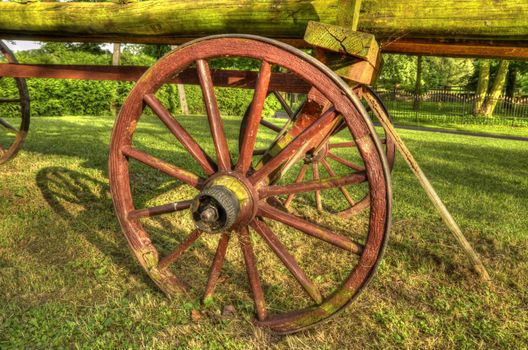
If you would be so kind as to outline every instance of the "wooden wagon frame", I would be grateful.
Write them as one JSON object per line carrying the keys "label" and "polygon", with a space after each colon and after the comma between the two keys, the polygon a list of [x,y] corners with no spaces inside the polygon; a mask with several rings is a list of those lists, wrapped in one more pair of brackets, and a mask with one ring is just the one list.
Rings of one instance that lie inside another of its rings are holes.
{"label": "wooden wagon frame", "polygon": [[[368,86],[374,81],[381,66],[381,52],[469,57],[528,58],[528,4],[523,0],[509,0],[496,3],[483,0],[446,1],[445,8],[438,10],[438,2],[422,0],[409,5],[407,1],[364,0],[360,13],[360,1],[304,1],[300,0],[245,2],[226,0],[201,1],[155,0],[128,4],[97,3],[0,3],[0,38],[69,41],[152,43],[181,45],[150,67],[19,64],[5,45],[0,43],[0,52],[8,62],[0,65],[0,76],[16,79],[18,97],[0,97],[0,103],[20,104],[20,125],[13,125],[0,117],[0,128],[13,135],[12,143],[0,149],[0,164],[13,158],[19,150],[29,129],[30,104],[25,78],[45,78],[136,81],[135,85],[121,109],[112,134],[109,161],[109,180],[115,211],[132,252],[151,279],[168,295],[186,290],[186,284],[169,268],[201,235],[216,234],[219,240],[203,294],[204,301],[213,297],[231,236],[237,235],[244,260],[257,314],[256,323],[281,333],[295,332],[323,321],[341,310],[355,298],[371,278],[381,258],[390,227],[391,207],[390,172],[393,166],[396,144],[417,173],[421,172],[389,123],[389,115],[382,102]],[[315,238],[351,255],[349,271],[331,292],[322,291],[304,270],[277,233],[277,224]],[[311,302],[307,306],[270,314],[265,301],[249,228],[265,242],[303,289]],[[167,109],[155,94],[163,85],[173,83],[200,85],[215,153],[212,157]],[[147,208],[135,208],[129,162],[133,160],[157,170],[195,189],[198,194],[192,198]],[[134,142],[144,108],[151,109],[201,170],[199,175],[192,167],[163,160],[137,147]],[[189,236],[167,255],[161,257],[141,221],[146,218],[188,210],[195,226]],[[213,87],[254,89],[252,101],[242,119],[236,150],[229,146]],[[326,210],[345,219],[364,213],[365,228],[354,237],[342,229],[330,228],[290,208],[300,193],[314,193],[313,207],[320,212]],[[211,69],[210,62],[219,57],[240,57],[258,61],[258,70],[243,71]],[[275,96],[289,117],[284,126],[278,126],[261,117],[267,96]],[[277,135],[265,148],[255,149],[260,126],[276,131]],[[335,189],[346,206],[327,208],[320,192]],[[294,111],[281,93],[303,94],[304,102]],[[367,190],[356,198],[346,188],[362,183]],[[385,127],[385,135],[378,135],[371,118],[377,119]],[[287,182],[285,174],[297,167],[300,172]],[[312,48],[313,57],[298,49]],[[356,157],[354,162],[342,154],[349,152]],[[337,172],[331,164],[337,164],[346,171]],[[324,168],[328,176],[320,176],[319,166]],[[310,170],[312,180],[303,181]]]}

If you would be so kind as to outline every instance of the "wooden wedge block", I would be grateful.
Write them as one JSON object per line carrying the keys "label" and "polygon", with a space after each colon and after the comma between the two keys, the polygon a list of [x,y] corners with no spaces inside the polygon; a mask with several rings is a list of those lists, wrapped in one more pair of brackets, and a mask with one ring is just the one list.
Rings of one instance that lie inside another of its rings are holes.
{"label": "wooden wedge block", "polygon": [[311,45],[330,51],[355,57],[368,62],[373,66],[376,66],[380,50],[374,35],[355,31],[343,27],[321,23],[320,22],[310,21],[305,32],[304,40]]}

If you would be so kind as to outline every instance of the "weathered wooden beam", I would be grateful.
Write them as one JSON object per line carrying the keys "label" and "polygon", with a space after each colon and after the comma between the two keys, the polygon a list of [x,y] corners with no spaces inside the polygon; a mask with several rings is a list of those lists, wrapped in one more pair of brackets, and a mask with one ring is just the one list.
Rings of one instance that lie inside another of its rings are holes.
{"label": "weathered wooden beam", "polygon": [[515,60],[528,60],[528,46],[526,42],[506,42],[498,43],[467,41],[451,41],[443,40],[439,41],[423,39],[401,39],[399,40],[384,42],[381,45],[382,52],[393,53],[398,53],[414,55],[444,56],[453,57],[480,57],[499,58]]}
{"label": "weathered wooden beam", "polygon": [[338,0],[338,4],[336,22],[337,25],[343,27],[356,31],[359,23],[360,13],[361,6],[362,0]]}
{"label": "weathered wooden beam", "polygon": [[[0,77],[29,78],[43,78],[89,80],[136,81],[147,71],[148,67],[136,66],[115,66],[93,65],[64,65],[42,64],[16,64],[0,63]],[[253,89],[258,77],[258,71],[212,70],[212,77],[214,85],[218,87],[227,87],[236,88]],[[270,91],[277,91],[304,94],[310,90],[310,85],[302,79],[291,73],[272,73],[269,86]],[[173,83],[182,84],[199,85],[199,79],[195,69],[189,68],[179,74],[170,81]]]}
{"label": "weathered wooden beam", "polygon": [[[69,41],[177,42],[176,38],[188,38],[221,33],[248,33],[283,39],[301,39],[309,20],[332,24],[336,24],[338,0],[268,0],[250,1],[228,0],[150,0],[128,4],[71,2],[65,3],[53,3],[35,2],[26,3],[0,2],[0,37],[7,38],[51,39]],[[493,44],[512,41],[523,46],[528,46],[528,0],[503,0],[499,1],[483,0],[390,0],[363,0],[358,30],[374,34],[378,39],[388,41],[399,39],[435,39],[442,38],[472,40],[491,40]]]}

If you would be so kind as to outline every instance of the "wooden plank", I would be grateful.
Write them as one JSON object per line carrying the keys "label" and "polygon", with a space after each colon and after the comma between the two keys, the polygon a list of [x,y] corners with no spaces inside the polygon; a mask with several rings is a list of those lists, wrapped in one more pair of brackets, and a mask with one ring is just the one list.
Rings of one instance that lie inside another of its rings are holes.
{"label": "wooden plank", "polygon": [[[137,81],[149,67],[131,66],[74,65],[25,64],[5,64],[0,64],[0,77],[39,78],[94,80]],[[218,87],[227,87],[236,88],[253,89],[258,77],[258,72],[254,71],[219,70],[212,70],[212,76],[214,85]],[[311,87],[307,82],[293,74],[289,73],[272,73],[269,87],[271,91],[277,91],[295,93],[307,93]],[[199,80],[195,69],[190,68],[183,71],[170,82],[178,84],[182,84],[199,85]]]}
{"label": "wooden plank", "polygon": [[338,6],[336,24],[339,26],[347,28],[356,31],[359,23],[360,13],[361,6],[362,0],[338,0]]}
{"label": "wooden plank", "polygon": [[386,42],[381,44],[382,48],[382,52],[393,53],[399,53],[415,55],[443,56],[454,57],[478,57],[499,58],[515,60],[524,60],[528,59],[528,45],[521,43],[502,44],[499,46],[493,46],[488,42],[478,42],[472,41],[460,42],[438,41],[419,39],[410,40],[406,39]]}
{"label": "wooden plank", "polygon": [[[98,40],[134,42],[156,38],[197,37],[210,34],[231,33],[247,33],[276,38],[302,38],[309,20],[332,24],[336,24],[338,0],[268,0],[250,1],[228,0],[151,0],[127,4],[109,3],[64,2],[58,3],[32,2],[24,3],[0,2],[0,37],[21,38],[38,38],[45,37],[68,41],[87,40]],[[503,0],[499,1],[481,0],[419,0],[363,0],[358,30],[375,34],[378,39],[448,38],[470,40],[494,40],[498,42],[519,41],[525,44],[528,40],[528,0]]]}
{"label": "wooden plank", "polygon": [[359,61],[351,65],[335,70],[336,74],[345,79],[351,81],[356,82],[361,84],[372,85],[375,81],[377,77],[379,69],[366,61]]}
{"label": "wooden plank", "polygon": [[346,80],[358,83],[370,85],[374,82],[379,72],[381,65],[381,55],[378,55],[379,59],[375,65],[370,64],[369,62],[345,55],[342,55],[334,53],[330,53],[327,51],[319,48],[314,51],[315,57],[335,72],[339,76]]}

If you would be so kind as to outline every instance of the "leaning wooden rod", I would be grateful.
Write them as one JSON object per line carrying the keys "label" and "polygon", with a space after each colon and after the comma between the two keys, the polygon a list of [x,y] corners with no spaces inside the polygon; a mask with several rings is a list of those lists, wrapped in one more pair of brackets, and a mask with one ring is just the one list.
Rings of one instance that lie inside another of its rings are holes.
{"label": "leaning wooden rod", "polygon": [[[385,131],[394,141],[398,149],[430,199],[444,221],[455,237],[458,243],[462,248],[470,260],[474,268],[482,279],[488,282],[490,278],[488,273],[479,257],[463,234],[460,228],[440,198],[401,138],[396,132],[391,122],[386,115],[376,99],[367,94],[363,97],[368,100],[370,106],[378,112],[376,114]],[[338,15],[336,21],[338,25],[356,31],[359,20],[362,0],[339,0],[340,11],[338,11]],[[349,16],[339,15],[339,13],[347,13]]]}
{"label": "leaning wooden rod", "polygon": [[[437,210],[443,220],[455,237],[458,243],[470,260],[475,270],[484,281],[489,282],[490,277],[480,258],[466,238],[463,234],[462,231],[440,198],[426,176],[401,138],[396,132],[393,126],[384,113],[376,113],[377,116],[384,129],[394,141],[401,154],[420,183],[422,187]],[[369,99],[369,103],[381,112],[382,108],[375,99],[370,98],[366,94],[365,98]]]}

